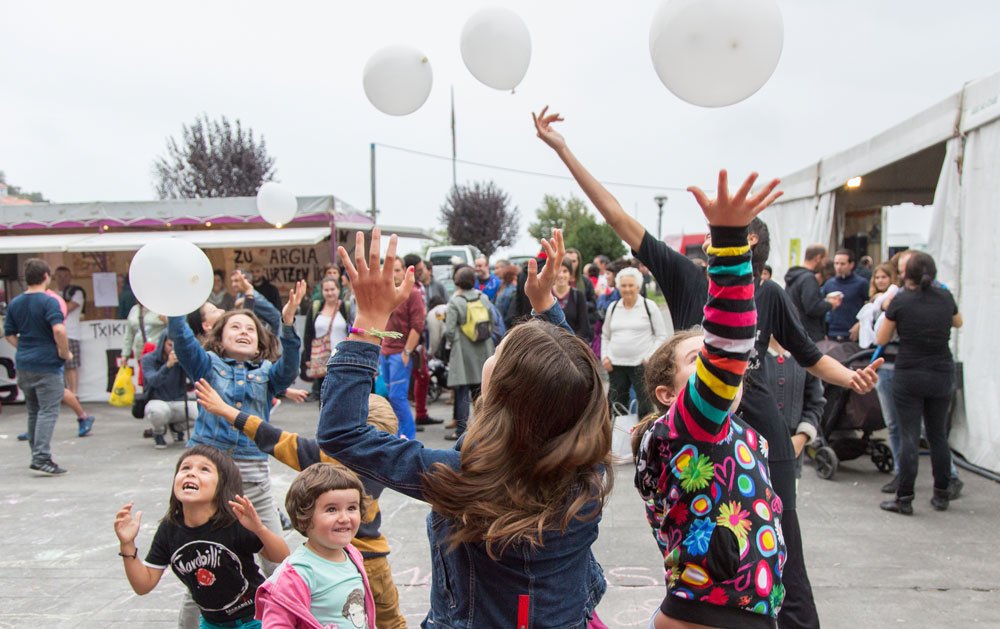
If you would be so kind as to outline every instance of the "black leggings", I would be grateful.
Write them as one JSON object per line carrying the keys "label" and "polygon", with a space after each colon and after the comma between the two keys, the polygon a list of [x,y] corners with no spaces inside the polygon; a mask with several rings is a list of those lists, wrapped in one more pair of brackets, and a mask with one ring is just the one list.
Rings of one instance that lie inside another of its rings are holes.
{"label": "black leggings", "polygon": [[940,490],[947,490],[950,482],[951,456],[948,441],[948,413],[954,381],[954,371],[934,371],[915,369],[900,369],[896,367],[893,379],[893,396],[897,411],[901,442],[899,457],[899,483],[897,495],[903,497],[913,496],[915,480],[918,472],[920,431],[922,418],[930,446],[934,488]]}

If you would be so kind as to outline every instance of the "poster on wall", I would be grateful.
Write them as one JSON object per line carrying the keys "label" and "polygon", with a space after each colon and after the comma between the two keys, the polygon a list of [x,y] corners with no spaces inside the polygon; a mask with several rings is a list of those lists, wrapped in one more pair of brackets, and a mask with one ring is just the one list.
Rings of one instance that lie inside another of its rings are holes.
{"label": "poster on wall", "polygon": [[791,238],[789,244],[789,249],[788,268],[800,265],[801,251],[801,238]]}
{"label": "poster on wall", "polygon": [[276,248],[237,248],[227,251],[227,255],[231,257],[225,265],[229,268],[250,271],[254,266],[259,265],[271,283],[275,285],[284,297],[298,279],[306,279],[310,289],[322,278],[323,267],[330,262],[329,242],[323,242],[313,246],[300,246]]}
{"label": "poster on wall", "polygon": [[118,293],[117,278],[117,274],[112,272],[94,272],[92,276],[94,300],[95,307],[117,307],[119,298]]}

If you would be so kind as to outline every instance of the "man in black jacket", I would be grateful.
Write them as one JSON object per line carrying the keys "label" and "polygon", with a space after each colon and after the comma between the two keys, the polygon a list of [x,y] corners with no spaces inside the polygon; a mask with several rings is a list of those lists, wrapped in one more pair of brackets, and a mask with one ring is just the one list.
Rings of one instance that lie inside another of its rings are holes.
{"label": "man in black jacket", "polygon": [[807,248],[802,266],[791,267],[787,272],[785,278],[785,291],[798,311],[804,328],[809,336],[815,342],[825,338],[825,321],[827,313],[840,306],[842,297],[832,295],[825,298],[821,295],[819,283],[816,278],[816,272],[821,269],[827,258],[827,250],[823,245],[813,244]]}

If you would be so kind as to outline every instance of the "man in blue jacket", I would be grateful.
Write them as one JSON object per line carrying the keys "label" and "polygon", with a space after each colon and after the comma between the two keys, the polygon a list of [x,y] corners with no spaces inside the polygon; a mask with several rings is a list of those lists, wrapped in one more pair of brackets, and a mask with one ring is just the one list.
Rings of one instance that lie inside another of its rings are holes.
{"label": "man in blue jacket", "polygon": [[838,342],[857,341],[858,335],[857,314],[868,299],[869,282],[854,272],[855,262],[855,253],[848,249],[842,249],[837,251],[834,257],[834,267],[836,275],[825,282],[822,290],[824,297],[841,293],[841,305],[830,312],[827,338]]}

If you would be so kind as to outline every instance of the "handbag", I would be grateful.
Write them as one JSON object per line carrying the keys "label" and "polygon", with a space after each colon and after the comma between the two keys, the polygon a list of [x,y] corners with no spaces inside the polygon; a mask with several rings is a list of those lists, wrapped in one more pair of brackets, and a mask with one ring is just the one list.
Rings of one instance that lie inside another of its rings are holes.
{"label": "handbag", "polygon": [[308,376],[314,378],[321,378],[326,376],[327,372],[327,363],[332,353],[330,332],[322,337],[311,340],[310,356],[306,371]]}

